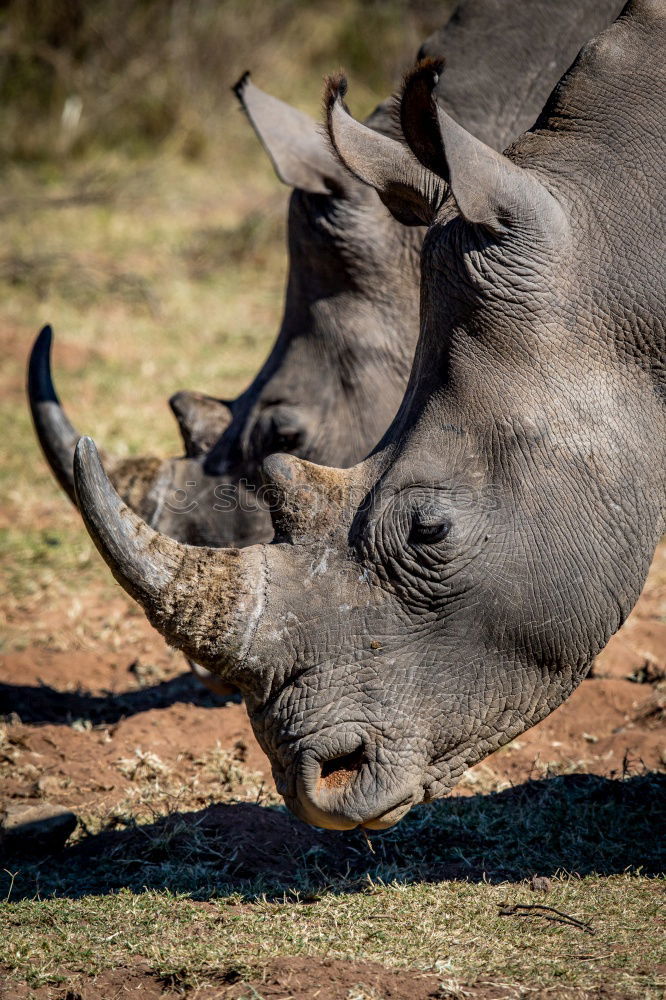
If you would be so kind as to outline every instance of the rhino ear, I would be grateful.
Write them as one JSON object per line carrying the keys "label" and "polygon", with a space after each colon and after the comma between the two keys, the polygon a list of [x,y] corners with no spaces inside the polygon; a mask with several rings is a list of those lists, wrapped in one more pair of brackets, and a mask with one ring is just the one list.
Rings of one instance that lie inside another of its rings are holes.
{"label": "rhino ear", "polygon": [[407,143],[419,161],[430,170],[448,182],[449,176],[448,165],[444,156],[434,91],[443,68],[443,60],[423,59],[405,76],[399,109],[401,131]]}
{"label": "rhino ear", "polygon": [[355,120],[349,113],[343,100],[347,87],[345,78],[341,76],[327,77],[325,94],[328,128],[331,143],[341,161],[354,176],[373,187],[396,219],[406,225],[422,225],[431,223],[445,196],[445,186],[440,178],[422,166],[410,150],[400,142],[374,130]]}
{"label": "rhino ear", "polygon": [[448,183],[452,194],[462,215],[468,222],[480,225],[496,236],[502,236],[515,231],[529,231],[535,234],[557,231],[565,225],[564,212],[551,194],[534,175],[470,134],[441,108],[435,98],[434,88],[438,79],[437,64],[425,60],[406,79],[401,102],[400,117],[405,138],[418,160]]}
{"label": "rhino ear", "polygon": [[269,156],[279,179],[287,185],[315,194],[325,194],[338,193],[349,179],[334,156],[318,123],[305,113],[262,91],[251,82],[250,75],[247,71],[235,85],[233,89],[258,137]]}
{"label": "rhino ear", "polygon": [[169,405],[178,423],[185,448],[186,456],[192,458],[207,453],[229,425],[232,419],[232,413],[228,405],[223,401],[200,393],[188,391],[180,391],[169,398]]}

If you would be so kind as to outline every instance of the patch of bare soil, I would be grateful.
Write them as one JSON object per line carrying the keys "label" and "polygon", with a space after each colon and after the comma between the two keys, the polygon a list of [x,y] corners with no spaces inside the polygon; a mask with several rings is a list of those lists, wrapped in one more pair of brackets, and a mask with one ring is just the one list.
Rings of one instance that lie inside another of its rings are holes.
{"label": "patch of bare soil", "polygon": [[[515,990],[501,984],[481,983],[461,989],[434,973],[386,969],[375,963],[354,963],[337,960],[313,961],[308,959],[286,958],[274,961],[261,978],[235,985],[224,995],[235,1000],[256,1000],[256,992],[265,1000],[330,1000],[421,1000],[468,997],[472,1000],[502,1000],[517,996]],[[603,997],[607,1000],[621,1000],[620,994],[604,993],[585,994],[586,998]],[[538,999],[547,995],[552,1000],[553,992],[530,988],[530,996]]]}
{"label": "patch of bare soil", "polygon": [[[377,964],[291,957],[273,960],[260,976],[249,978],[231,967],[198,986],[184,986],[171,977],[159,978],[141,963],[100,974],[94,978],[75,977],[69,984],[31,989],[22,984],[0,981],[0,1000],[121,1000],[126,997],[139,997],[143,1000],[162,1000],[186,996],[192,1000],[430,1000],[463,997],[473,1000],[512,1000],[520,994],[517,990],[503,984],[481,983],[461,989],[434,973],[387,969]],[[567,992],[569,1000],[629,1000],[627,996],[608,987],[600,990]],[[536,1000],[553,1000],[553,991],[530,987],[530,996]]]}
{"label": "patch of bare soil", "polygon": [[[370,963],[348,963],[336,960],[318,962],[306,959],[290,958],[273,963],[260,979],[240,980],[240,974],[231,969],[217,981],[187,991],[187,995],[194,1000],[255,1000],[260,997],[264,1000],[280,998],[296,1000],[349,1000],[354,997],[358,1000],[426,1000],[442,996],[437,975],[388,970]],[[45,987],[30,991],[20,985],[10,993],[0,988],[0,1000],[52,1000],[107,1000],[129,996],[140,996],[142,1000],[157,1000],[184,995],[178,984],[162,980],[138,966],[104,973],[87,983],[79,981],[68,987]],[[471,989],[467,995],[480,998],[489,997],[490,993]],[[491,994],[500,1000],[507,992]]]}
{"label": "patch of bare soil", "polygon": [[[267,786],[270,781],[270,766],[253,738],[244,707],[235,701],[216,705],[188,674],[118,696],[94,696],[80,691],[64,692],[51,686],[11,685],[0,683],[0,712],[10,708],[22,719],[36,720],[27,724],[16,721],[7,726],[6,743],[0,754],[3,794],[9,798],[51,798],[73,809],[109,810],[131,792],[137,780],[152,771],[156,777],[176,773],[181,781],[196,776],[197,761],[220,748],[251,770],[263,771]],[[89,658],[80,654],[67,665]],[[208,802],[202,786],[200,804]]]}
{"label": "patch of bare soil", "polygon": [[[203,689],[145,621],[121,597],[116,601],[101,600],[93,591],[79,599],[76,618],[69,622],[63,606],[44,607],[39,620],[48,625],[38,644],[3,656],[0,662],[0,716],[6,719],[0,751],[0,776],[4,801],[42,799],[85,812],[103,813],[122,803],[151,768],[164,785],[167,773],[189,787],[188,808],[202,807],[211,801],[213,775],[203,776],[201,762],[209,754],[222,751],[249,771],[260,773],[265,793],[275,795],[268,761],[255,742],[245,710],[236,698],[223,703]],[[591,677],[551,716],[476,767],[458,789],[462,795],[482,791],[486,782],[516,784],[544,773],[565,773],[574,769],[612,777],[633,768],[663,769],[666,758],[666,544],[660,545],[647,586],[629,620],[597,660]],[[36,613],[33,607],[12,612],[14,628]]]}
{"label": "patch of bare soil", "polygon": [[[208,805],[216,790],[212,785],[218,776],[202,765],[214,755],[221,768],[235,762],[249,772],[260,772],[266,791],[274,791],[268,762],[253,737],[246,711],[238,698],[223,702],[207,692],[189,673],[182,658],[167,650],[159,636],[120,599],[121,612],[89,594],[76,614],[87,623],[84,631],[52,607],[41,617],[45,629],[39,645],[7,654],[0,661],[0,717],[5,717],[4,739],[0,741],[1,800],[46,799],[82,812],[110,813],[152,775],[168,797],[187,787],[189,807]],[[102,621],[113,618],[115,627],[105,631]],[[21,612],[15,612],[13,625],[20,624]]]}

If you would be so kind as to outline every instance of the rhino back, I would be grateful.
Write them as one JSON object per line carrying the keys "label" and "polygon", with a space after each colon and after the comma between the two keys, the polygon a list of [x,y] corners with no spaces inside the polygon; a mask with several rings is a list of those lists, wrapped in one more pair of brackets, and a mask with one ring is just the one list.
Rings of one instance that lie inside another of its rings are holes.
{"label": "rhino back", "polygon": [[443,59],[445,68],[437,88],[437,100],[464,127],[495,149],[502,150],[518,135],[532,125],[562,73],[574,60],[582,45],[617,17],[624,4],[616,0],[523,0],[520,4],[502,0],[462,0],[448,23],[430,36],[421,47],[419,58]]}
{"label": "rhino back", "polygon": [[576,216],[576,250],[581,291],[586,296],[591,326],[597,336],[613,340],[620,359],[649,366],[662,399],[666,396],[666,282],[663,221],[666,216],[666,135],[660,124],[666,92],[666,2],[662,0],[639,0],[627,6],[627,14],[585,47],[553,93],[533,129],[519,138],[507,152],[513,160],[538,173]]}

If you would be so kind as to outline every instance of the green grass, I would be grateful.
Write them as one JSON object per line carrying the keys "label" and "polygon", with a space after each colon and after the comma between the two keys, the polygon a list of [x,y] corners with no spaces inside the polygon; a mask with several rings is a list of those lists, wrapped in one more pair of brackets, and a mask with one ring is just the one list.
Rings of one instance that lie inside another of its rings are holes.
{"label": "green grass", "polygon": [[276,954],[378,961],[389,966],[436,970],[442,979],[459,983],[480,981],[552,990],[561,987],[593,989],[611,982],[620,995],[657,996],[663,981],[650,969],[661,957],[650,944],[637,947],[636,935],[648,936],[660,912],[660,895],[647,885],[640,892],[628,875],[608,879],[558,880],[547,903],[596,924],[598,930],[594,937],[569,926],[499,915],[505,902],[534,904],[534,896],[524,886],[454,885],[423,884],[407,889],[400,885],[370,885],[363,891],[325,897],[314,903],[301,904],[294,898],[239,907],[234,899],[220,900],[205,908],[168,892],[150,891],[138,897],[126,890],[112,897],[15,905],[10,912],[0,956],[7,965],[19,962],[30,985],[67,981],[73,973],[93,974],[143,958],[155,974],[191,988],[233,970],[248,978]]}
{"label": "green grass", "polygon": [[[443,801],[418,811],[395,829],[372,837],[372,853],[361,833],[333,834],[304,827],[282,808],[245,804],[170,815],[145,824],[114,822],[114,828],[82,838],[61,856],[37,864],[9,863],[0,892],[6,900],[0,920],[0,962],[30,984],[64,981],[74,973],[94,974],[141,957],[153,973],[193,986],[235,968],[248,977],[278,955],[338,958],[435,971],[452,984],[484,981],[551,990],[599,988],[612,978],[616,991],[629,996],[657,996],[665,984],[657,970],[665,955],[657,924],[663,913],[663,882],[647,875],[664,867],[664,777],[647,773],[616,782],[582,775],[544,779],[506,792]],[[530,909],[503,915],[505,904],[554,907],[593,929],[546,919],[558,914]],[[526,879],[535,873],[552,877],[549,894],[531,892]],[[238,769],[230,777],[231,802],[243,783]]]}

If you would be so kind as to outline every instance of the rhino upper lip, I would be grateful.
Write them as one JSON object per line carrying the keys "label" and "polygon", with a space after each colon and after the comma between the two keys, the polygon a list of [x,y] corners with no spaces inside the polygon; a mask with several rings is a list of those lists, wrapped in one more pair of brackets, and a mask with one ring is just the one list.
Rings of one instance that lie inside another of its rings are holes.
{"label": "rhino upper lip", "polygon": [[357,825],[361,828],[366,828],[367,824],[382,820],[385,817],[399,810],[404,806],[411,808],[415,800],[413,795],[410,795],[377,815],[369,818],[363,822]]}
{"label": "rhino upper lip", "polygon": [[[414,795],[409,795],[403,799],[382,812],[368,818],[361,822],[356,823],[355,827],[350,827],[347,829],[366,829],[368,824],[380,821],[385,817],[405,807],[405,812],[415,804],[415,799]],[[283,793],[287,805],[295,814],[305,822],[310,822],[303,814],[301,810],[301,804],[296,796],[288,793]],[[397,818],[401,819],[404,812]]]}

